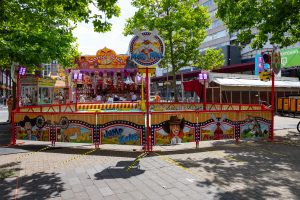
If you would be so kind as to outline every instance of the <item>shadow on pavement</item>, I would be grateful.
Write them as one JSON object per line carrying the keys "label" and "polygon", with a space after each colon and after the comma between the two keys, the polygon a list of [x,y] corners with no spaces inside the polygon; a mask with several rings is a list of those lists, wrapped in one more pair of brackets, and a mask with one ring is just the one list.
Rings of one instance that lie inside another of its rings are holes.
{"label": "shadow on pavement", "polygon": [[21,170],[20,166],[19,168],[20,162],[13,162],[9,163],[0,165],[0,181],[4,181],[3,180],[12,176],[15,176],[17,172]]}
{"label": "shadow on pavement", "polygon": [[[60,193],[64,190],[63,183],[57,173],[49,173],[39,172],[41,173],[36,173],[32,175],[25,175],[21,177],[17,177],[14,173],[14,177],[8,178],[7,177],[3,180],[0,180],[0,199],[31,199],[29,200],[36,199],[48,199],[58,197],[60,197]],[[22,169],[18,168],[19,163],[12,162],[8,164],[0,166],[1,172],[3,168],[12,167],[17,171]]]}
{"label": "shadow on pavement", "polygon": [[300,197],[300,158],[299,160],[300,149],[296,147],[274,144],[260,142],[253,145],[242,145],[238,148],[231,146],[224,146],[217,149],[224,151],[225,156],[221,158],[214,158],[206,156],[202,158],[194,159],[189,158],[185,159],[173,159],[184,167],[194,171],[205,178],[208,173],[210,178],[206,178],[196,184],[200,187],[206,187],[212,185],[220,188],[225,192],[218,192],[215,199],[294,199]]}
{"label": "shadow on pavement", "polygon": [[[98,180],[104,179],[108,179],[123,178],[125,179],[129,178],[133,176],[137,176],[142,174],[146,171],[145,170],[139,169],[139,167],[132,161],[120,161],[113,167],[109,167],[100,172],[95,174],[95,178]],[[135,164],[134,166],[131,165]],[[129,170],[127,169],[130,168]]]}

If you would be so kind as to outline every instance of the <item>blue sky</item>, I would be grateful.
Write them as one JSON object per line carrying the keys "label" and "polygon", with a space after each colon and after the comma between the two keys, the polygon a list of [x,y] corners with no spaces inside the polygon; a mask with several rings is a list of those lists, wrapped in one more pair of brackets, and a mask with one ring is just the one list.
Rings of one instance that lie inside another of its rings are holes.
{"label": "blue sky", "polygon": [[79,51],[84,55],[96,55],[97,50],[101,49],[105,47],[115,50],[117,54],[123,54],[127,52],[129,43],[132,37],[133,36],[129,36],[125,37],[122,33],[125,25],[126,19],[127,19],[133,16],[136,9],[131,4],[131,0],[119,0],[118,5],[121,9],[120,17],[111,19],[110,21],[113,25],[111,31],[106,33],[98,33],[94,32],[92,24],[87,24],[83,23],[79,24],[77,28],[73,32],[74,36],[77,37],[77,41],[79,45]]}

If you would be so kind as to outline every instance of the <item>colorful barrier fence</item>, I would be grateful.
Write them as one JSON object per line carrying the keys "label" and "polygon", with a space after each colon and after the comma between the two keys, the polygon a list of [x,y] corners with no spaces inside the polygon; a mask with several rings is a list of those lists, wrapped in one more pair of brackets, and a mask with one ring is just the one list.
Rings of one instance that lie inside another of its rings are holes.
{"label": "colorful barrier fence", "polygon": [[[13,117],[13,121],[14,127],[12,137],[12,143],[17,139],[22,139],[48,141],[71,142],[105,144],[145,145],[146,141],[145,120],[146,112],[55,112],[58,108],[54,106],[51,110],[56,110],[50,113],[48,107],[38,108],[30,108],[31,112],[14,112]],[[259,105],[213,105],[207,104],[208,110],[190,110],[154,111],[150,112],[151,136],[151,144],[155,145],[174,144],[188,142],[227,139],[236,139],[254,137],[266,137],[271,138],[272,110],[263,107]],[[180,104],[179,106],[175,105],[176,108],[186,108],[195,104],[188,105]],[[164,104],[155,104],[151,103],[152,108],[156,108]],[[61,110],[68,107],[60,106],[57,110]],[[73,109],[75,107],[69,106]],[[200,106],[200,104],[195,105]]]}

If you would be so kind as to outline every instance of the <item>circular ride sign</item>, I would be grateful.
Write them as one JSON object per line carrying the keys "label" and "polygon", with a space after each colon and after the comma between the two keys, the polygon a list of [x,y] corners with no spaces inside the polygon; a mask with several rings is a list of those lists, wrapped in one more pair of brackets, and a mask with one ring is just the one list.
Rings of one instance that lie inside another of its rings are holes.
{"label": "circular ride sign", "polygon": [[131,60],[133,60],[136,64],[140,66],[149,67],[157,64],[161,61],[163,57],[165,52],[165,48],[163,40],[159,37],[157,29],[151,32],[152,31],[144,31],[140,32],[135,30],[134,32],[135,36],[131,39],[129,46],[129,51]]}

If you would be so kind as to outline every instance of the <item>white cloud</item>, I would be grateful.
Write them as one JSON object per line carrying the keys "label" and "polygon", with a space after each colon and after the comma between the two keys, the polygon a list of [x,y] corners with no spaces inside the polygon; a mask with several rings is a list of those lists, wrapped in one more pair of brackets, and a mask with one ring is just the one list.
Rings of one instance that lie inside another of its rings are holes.
{"label": "white cloud", "polygon": [[117,54],[123,54],[127,52],[130,40],[131,40],[132,36],[125,37],[122,33],[127,19],[133,16],[136,10],[131,4],[131,0],[119,0],[118,5],[121,9],[120,17],[111,19],[110,21],[112,24],[112,30],[107,33],[98,33],[94,32],[92,23],[87,24],[83,23],[79,24],[77,28],[73,32],[74,36],[78,38],[79,50],[83,55],[96,55],[97,50],[101,49],[105,47],[115,50]]}

